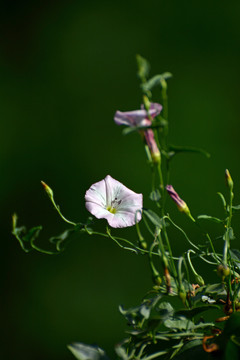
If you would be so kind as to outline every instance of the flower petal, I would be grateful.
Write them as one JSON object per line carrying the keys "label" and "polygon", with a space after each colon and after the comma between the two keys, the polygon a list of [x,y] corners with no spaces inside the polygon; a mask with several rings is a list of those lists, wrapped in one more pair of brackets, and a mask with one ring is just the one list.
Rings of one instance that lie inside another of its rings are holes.
{"label": "flower petal", "polygon": [[[137,110],[126,112],[117,111],[115,114],[114,119],[117,125],[126,125],[131,127],[136,126],[150,126],[151,122],[148,118],[148,114],[143,105],[142,104],[141,109],[142,110]],[[162,107],[163,106],[157,103],[151,103],[149,111],[150,116],[153,118],[159,114],[160,114]]]}
{"label": "flower petal", "polygon": [[86,205],[87,210],[93,215],[99,219],[103,218],[107,218],[110,215],[114,216],[112,215],[115,215],[110,213],[110,212],[100,205],[93,202],[89,202],[87,201],[85,205]]}
{"label": "flower petal", "polygon": [[162,109],[162,105],[157,103],[151,103],[149,112],[150,114],[153,118],[160,114],[160,113]]}
{"label": "flower petal", "polygon": [[[114,228],[120,228],[132,226],[136,224],[135,212],[117,211],[117,212],[111,219],[107,219],[110,226]],[[137,221],[138,223],[141,219],[141,214],[139,211],[138,214],[140,215],[140,219],[138,215],[137,216]]]}
{"label": "flower petal", "polygon": [[147,118],[147,113],[145,109],[143,110],[137,110],[126,112],[117,111],[115,114],[114,119],[115,123],[118,125],[125,125],[133,127],[134,126],[147,126],[151,125],[151,121]]}
{"label": "flower petal", "polygon": [[105,208],[106,206],[106,185],[104,180],[102,180],[98,182],[93,184],[86,192],[85,197],[86,202],[92,202],[97,204]]}

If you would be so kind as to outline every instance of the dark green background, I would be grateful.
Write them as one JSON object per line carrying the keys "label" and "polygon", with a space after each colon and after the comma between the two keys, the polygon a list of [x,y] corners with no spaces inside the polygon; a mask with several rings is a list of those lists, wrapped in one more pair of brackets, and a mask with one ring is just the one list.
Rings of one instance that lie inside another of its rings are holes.
{"label": "dark green background", "polygon": [[[75,221],[84,221],[88,215],[84,205],[84,194],[92,183],[100,180],[109,174],[137,192],[144,192],[144,206],[149,206],[150,174],[141,142],[136,133],[122,138],[120,128],[113,123],[115,110],[132,110],[140,107],[141,95],[136,75],[135,54],[139,53],[148,58],[152,66],[152,74],[170,70],[174,76],[169,82],[170,141],[175,144],[197,146],[207,149],[213,156],[208,160],[198,155],[181,155],[173,161],[172,183],[191,208],[193,215],[205,213],[222,216],[221,204],[215,192],[225,192],[224,171],[228,166],[234,180],[236,204],[240,202],[239,132],[240,44],[240,3],[236,1],[227,2],[153,1],[51,1],[40,1],[6,1],[1,4],[0,89],[0,140],[1,248],[2,289],[1,304],[1,325],[3,332],[1,350],[3,359],[60,360],[72,358],[65,345],[73,341],[94,342],[104,348],[114,359],[113,346],[124,337],[125,321],[118,312],[118,305],[123,304],[127,307],[137,305],[152,284],[146,259],[125,253],[110,241],[95,237],[79,236],[69,246],[66,252],[56,257],[35,253],[25,254],[11,234],[11,216],[14,211],[18,213],[20,223],[29,227],[40,224],[44,226],[41,239],[42,246],[47,246],[47,239],[65,229],[41,188],[40,180],[47,182],[54,190],[56,199],[65,215]],[[168,209],[192,236],[192,241],[201,241],[201,236],[169,201]],[[181,253],[186,245],[180,234],[172,232],[175,253]],[[135,229],[122,229],[119,234],[135,239]],[[236,233],[239,226],[236,220]]]}

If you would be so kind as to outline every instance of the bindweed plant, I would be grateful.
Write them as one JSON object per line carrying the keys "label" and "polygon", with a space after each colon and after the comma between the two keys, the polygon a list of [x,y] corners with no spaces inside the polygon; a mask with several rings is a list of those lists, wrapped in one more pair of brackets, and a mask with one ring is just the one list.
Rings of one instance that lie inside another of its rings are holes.
{"label": "bindweed plant", "polygon": [[[46,183],[42,182],[43,187],[54,207],[64,222],[68,224],[67,230],[49,240],[54,250],[40,248],[37,242],[42,226],[34,227],[28,230],[23,226],[19,227],[17,223],[17,216],[13,215],[13,234],[17,239],[25,252],[36,251],[46,254],[56,254],[65,250],[66,245],[74,233],[85,233],[89,235],[109,238],[125,251],[129,251],[136,255],[147,257],[151,271],[153,286],[145,296],[140,304],[129,309],[120,306],[119,310],[129,326],[124,340],[116,346],[116,358],[124,360],[179,359],[240,359],[240,250],[230,248],[234,235],[232,224],[232,216],[240,209],[240,205],[234,205],[234,184],[228,169],[225,174],[227,194],[218,193],[223,205],[223,218],[201,215],[194,217],[185,201],[181,198],[170,183],[170,163],[175,156],[183,152],[195,152],[210,157],[206,151],[192,147],[176,146],[168,144],[168,98],[167,94],[168,80],[173,76],[167,72],[149,78],[150,65],[142,56],[137,55],[138,75],[143,96],[141,108],[137,110],[124,112],[116,111],[114,118],[115,123],[124,127],[123,134],[138,133],[146,150],[147,161],[151,170],[151,189],[150,198],[153,204],[153,209],[143,208],[143,196],[134,192],[109,175],[90,186],[85,195],[85,205],[91,216],[84,222],[76,223],[67,219],[62,213],[55,201],[53,191]],[[198,230],[205,243],[196,244],[180,225],[176,223],[166,209],[166,196],[170,196],[178,208]],[[98,360],[107,359],[107,355],[101,348],[80,343],[69,344],[70,351],[78,360]],[[189,246],[179,257],[174,254],[169,233],[171,226],[185,238]],[[215,241],[203,227],[204,221],[217,223],[222,234],[223,244],[223,251],[216,250]],[[207,264],[208,268],[216,272],[215,283],[207,283],[193,264],[193,260]],[[136,239],[126,239],[121,236],[121,228],[136,226]],[[102,233],[94,230],[95,218],[107,220],[106,231]],[[158,103],[152,98],[156,87],[160,89],[161,98]],[[115,227],[119,232],[117,237]]]}

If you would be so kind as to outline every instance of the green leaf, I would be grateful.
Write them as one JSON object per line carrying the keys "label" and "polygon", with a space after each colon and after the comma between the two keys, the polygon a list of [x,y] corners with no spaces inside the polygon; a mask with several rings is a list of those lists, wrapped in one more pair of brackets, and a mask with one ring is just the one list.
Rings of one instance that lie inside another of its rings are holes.
{"label": "green leaf", "polygon": [[174,312],[174,310],[172,306],[169,302],[161,302],[157,308],[156,309],[161,320],[166,320],[173,316]]}
{"label": "green leaf", "polygon": [[230,240],[234,240],[235,238],[234,234],[233,229],[231,226],[230,228],[228,228],[223,236],[223,240],[225,241],[229,239]]}
{"label": "green leaf", "polygon": [[86,345],[82,343],[74,343],[70,345],[68,345],[68,348],[72,353],[75,357],[76,359],[81,360],[108,360],[108,358],[103,350],[97,346],[94,346]]}
{"label": "green leaf", "polygon": [[37,226],[32,228],[28,230],[25,226],[17,227],[17,216],[18,215],[14,214],[12,220],[13,230],[12,228],[12,233],[19,242],[22,249],[27,253],[31,251],[32,249],[32,245],[33,243],[39,235],[40,231],[42,230],[42,226]]}
{"label": "green leaf", "polygon": [[197,346],[201,346],[202,348],[202,339],[197,339],[193,340],[187,341],[183,348],[180,350],[179,355],[186,351],[191,349]]}
{"label": "green leaf", "polygon": [[221,199],[223,204],[224,209],[226,209],[226,204],[227,206],[225,198],[223,194],[219,192],[217,192],[217,196],[218,194]]}
{"label": "green leaf", "polygon": [[210,359],[208,353],[206,353],[203,349],[202,343],[202,339],[197,339],[193,340],[187,341],[185,345],[183,346],[175,359],[178,360],[193,360],[191,359],[198,360],[208,360]]}
{"label": "green leaf", "polygon": [[216,284],[212,284],[207,286],[205,290],[205,293],[210,294],[226,295],[227,294],[224,286],[222,283],[218,283]]}
{"label": "green leaf", "polygon": [[157,189],[151,192],[149,197],[150,199],[151,200],[155,202],[158,202],[161,198],[161,194],[159,190],[160,189]]}
{"label": "green leaf", "polygon": [[168,125],[168,121],[165,119],[160,115],[156,117],[155,117],[152,122],[152,125],[149,127],[147,128],[163,128],[167,126]]}
{"label": "green leaf", "polygon": [[128,360],[128,355],[125,349],[121,344],[117,344],[115,347],[115,351],[118,357],[119,357],[123,360]]}
{"label": "green leaf", "polygon": [[136,58],[138,69],[137,73],[138,75],[141,79],[146,78],[148,77],[150,70],[150,65],[148,61],[140,55],[138,54],[137,53]]}
{"label": "green leaf", "polygon": [[207,311],[211,309],[218,309],[220,308],[216,305],[212,305],[210,304],[208,305],[200,306],[190,309],[183,309],[176,312],[175,315],[181,315],[186,317],[187,318],[191,319],[195,316],[203,312]]}
{"label": "green leaf", "polygon": [[239,347],[230,339],[227,343],[225,350],[225,355],[224,360],[230,360],[239,359],[239,355],[240,355],[239,351]]}
{"label": "green leaf", "polygon": [[229,337],[233,335],[240,337],[240,313],[238,312],[236,312],[232,314],[225,324],[225,326],[222,334],[223,334],[224,337]]}
{"label": "green leaf", "polygon": [[195,324],[193,328],[194,330],[201,329],[210,328],[215,326],[215,324],[213,323],[207,323],[201,322],[203,323],[200,323],[196,325]]}
{"label": "green leaf", "polygon": [[65,231],[59,235],[58,236],[54,236],[49,239],[50,243],[51,243],[57,246],[56,247],[57,251],[62,251],[64,249],[63,244],[66,245],[67,241],[72,234],[76,232],[76,228],[74,228]]}
{"label": "green leaf", "polygon": [[164,324],[167,328],[179,330],[190,330],[194,328],[194,324],[193,322],[189,320],[184,317],[179,316],[177,319],[177,317],[171,318],[173,319],[168,319],[164,321]]}
{"label": "green leaf", "polygon": [[142,89],[145,91],[149,91],[153,89],[154,87],[158,86],[162,86],[162,81],[164,81],[172,77],[172,74],[169,72],[164,72],[163,74],[159,74],[154,76],[146,82],[147,83],[142,84]]}
{"label": "green leaf", "polygon": [[206,220],[217,223],[223,223],[223,220],[219,219],[218,218],[206,215],[200,215],[196,218],[199,219],[201,219]]}
{"label": "green leaf", "polygon": [[122,130],[122,134],[125,135],[127,135],[133,132],[135,132],[139,130],[139,128],[135,126],[131,127],[126,127]]}
{"label": "green leaf", "polygon": [[143,214],[146,215],[149,220],[157,227],[162,228],[163,224],[163,220],[153,211],[150,209],[143,209]]}
{"label": "green leaf", "polygon": [[239,269],[240,267],[240,251],[237,249],[230,249],[230,254],[232,259],[236,264],[238,267]]}
{"label": "green leaf", "polygon": [[203,155],[207,157],[208,158],[210,158],[210,154],[206,151],[200,148],[193,147],[189,146],[180,146],[170,145],[169,148],[169,150],[175,152],[172,155],[172,156],[178,153],[185,152],[198,153]]}
{"label": "green leaf", "polygon": [[143,319],[147,319],[150,317],[151,309],[153,303],[153,299],[148,299],[150,300],[146,300],[139,306],[125,310],[120,304],[119,309],[120,313],[122,314],[131,325],[137,325]]}
{"label": "green leaf", "polygon": [[[17,217],[15,214],[13,217],[13,227],[12,234],[16,237],[20,244],[23,250],[28,253],[33,249],[42,253],[51,255],[53,254],[57,254],[57,251],[53,252],[48,250],[41,249],[35,244],[35,240],[39,237],[40,231],[42,230],[42,226],[37,226],[27,230],[25,226],[17,227]],[[58,252],[63,251],[63,243],[66,244],[66,242],[73,233],[82,229],[85,228],[85,224],[78,223],[71,229],[65,231],[61,234],[50,238],[49,242],[55,245]]]}
{"label": "green leaf", "polygon": [[235,205],[237,206],[232,206],[232,209],[235,210],[240,210],[240,205]]}

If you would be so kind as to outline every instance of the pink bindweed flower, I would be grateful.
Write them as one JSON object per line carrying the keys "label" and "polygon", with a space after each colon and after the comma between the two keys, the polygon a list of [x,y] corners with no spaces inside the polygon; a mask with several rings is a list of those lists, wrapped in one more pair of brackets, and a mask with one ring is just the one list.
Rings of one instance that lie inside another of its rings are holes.
{"label": "pink bindweed flower", "polygon": [[85,198],[87,210],[93,215],[99,219],[104,218],[107,220],[109,225],[114,228],[121,228],[135,225],[136,223],[140,221],[142,216],[141,214],[143,203],[143,198],[142,194],[138,194],[129,189],[121,183],[113,178],[108,174],[104,179],[94,184],[86,191]]}
{"label": "pink bindweed flower", "polygon": [[179,210],[180,211],[186,213],[189,217],[190,213],[189,209],[186,203],[180,198],[178,194],[174,189],[172,185],[168,185],[167,184],[166,189],[168,193],[176,204]]}
{"label": "pink bindweed flower", "polygon": [[[117,111],[114,116],[114,120],[117,125],[126,125],[132,127],[136,126],[140,127],[144,127],[151,126],[151,122],[150,118],[154,119],[153,118],[160,114],[162,109],[162,105],[155,103],[151,103],[149,111],[148,113],[141,105],[141,110],[137,110],[126,112]],[[144,132],[145,139],[151,154],[153,162],[160,163],[161,155],[154,137],[154,133],[152,129],[146,129]]]}
{"label": "pink bindweed flower", "polygon": [[151,103],[148,116],[148,112],[144,109],[143,105],[141,106],[141,110],[137,110],[126,112],[116,111],[114,118],[115,123],[118,125],[124,125],[132,127],[136,126],[143,127],[150,126],[151,124],[151,120],[149,119],[149,115],[152,119],[153,118],[160,114],[162,107],[163,106],[157,103]]}

